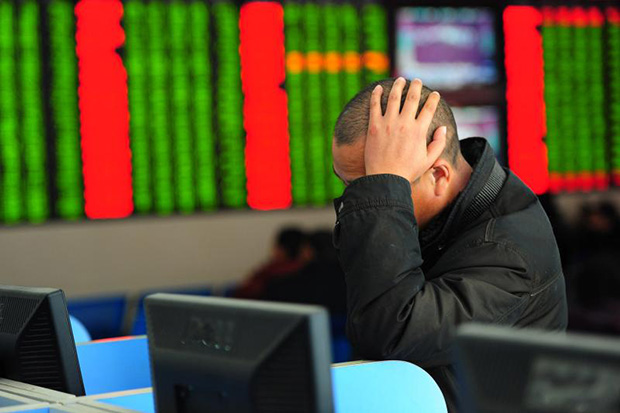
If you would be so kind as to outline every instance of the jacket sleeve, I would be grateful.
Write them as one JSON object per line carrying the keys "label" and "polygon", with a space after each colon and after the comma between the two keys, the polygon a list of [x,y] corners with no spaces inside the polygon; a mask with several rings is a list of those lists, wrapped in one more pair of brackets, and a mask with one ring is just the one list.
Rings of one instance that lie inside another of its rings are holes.
{"label": "jacket sleeve", "polygon": [[338,218],[334,234],[334,240],[344,272],[347,286],[348,316],[347,333],[354,347],[363,357],[375,359],[399,359],[411,361],[423,367],[431,367],[449,363],[453,331],[458,324],[469,321],[489,322],[510,324],[515,316],[527,303],[528,291],[514,291],[514,286],[526,284],[514,280],[527,278],[527,265],[513,249],[499,243],[481,241],[457,254],[468,255],[461,259],[467,265],[458,265],[427,281],[421,268],[422,257],[411,197],[411,188],[406,179],[391,175],[374,175],[358,179],[348,186],[343,196],[335,201]]}

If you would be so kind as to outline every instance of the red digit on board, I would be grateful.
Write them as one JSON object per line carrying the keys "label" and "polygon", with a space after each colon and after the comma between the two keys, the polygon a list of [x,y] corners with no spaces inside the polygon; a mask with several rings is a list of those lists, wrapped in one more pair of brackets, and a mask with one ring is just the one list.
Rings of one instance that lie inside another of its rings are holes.
{"label": "red digit on board", "polygon": [[281,87],[285,79],[283,8],[280,2],[250,2],[242,6],[240,13],[240,48],[242,84],[244,96],[244,123],[247,137],[245,149],[248,198],[248,204],[251,208],[265,210],[287,208],[292,204],[288,125],[287,118],[287,94]]}
{"label": "red digit on board", "polygon": [[84,184],[85,210],[87,216],[92,219],[113,218],[121,218],[130,215],[133,210],[131,168],[131,155],[129,143],[129,118],[127,88],[127,75],[120,56],[116,49],[124,45],[125,35],[120,23],[123,13],[123,7],[120,0],[80,0],[75,7],[77,22],[76,38],[79,67],[79,101]]}

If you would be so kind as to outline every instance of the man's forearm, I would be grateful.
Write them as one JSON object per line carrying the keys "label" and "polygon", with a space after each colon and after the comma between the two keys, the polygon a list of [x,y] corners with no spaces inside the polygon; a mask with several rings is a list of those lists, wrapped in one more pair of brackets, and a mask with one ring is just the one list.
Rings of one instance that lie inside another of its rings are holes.
{"label": "man's forearm", "polygon": [[[353,182],[337,202],[338,220],[335,230],[335,241],[346,277],[349,313],[349,329],[358,330],[357,326],[366,331],[350,331],[353,340],[361,347],[367,340],[363,337],[371,330],[375,335],[385,328],[384,335],[373,340],[372,352],[385,351],[386,343],[381,339],[390,340],[389,336],[398,335],[398,326],[389,321],[420,291],[424,284],[424,276],[420,268],[422,262],[417,227],[414,216],[409,183],[405,179],[390,175],[377,175],[361,178]],[[358,326],[362,318],[375,325]],[[381,314],[368,314],[369,310],[373,312],[377,311]],[[382,309],[373,308],[379,303]],[[398,284],[398,291],[394,290]]]}

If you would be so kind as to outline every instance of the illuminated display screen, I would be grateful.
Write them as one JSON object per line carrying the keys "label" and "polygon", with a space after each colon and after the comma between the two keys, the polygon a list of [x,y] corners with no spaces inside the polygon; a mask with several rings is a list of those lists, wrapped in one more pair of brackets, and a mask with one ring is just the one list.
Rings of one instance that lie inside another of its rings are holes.
{"label": "illuminated display screen", "polygon": [[33,222],[41,222],[50,216],[50,199],[48,195],[48,164],[45,134],[44,103],[42,93],[42,80],[40,24],[40,13],[38,1],[31,0],[19,2],[19,8],[14,2],[0,2],[0,121],[1,127],[0,140],[2,193],[0,199],[3,220],[8,223],[26,220]]}
{"label": "illuminated display screen", "polygon": [[75,24],[74,3],[66,1],[53,1],[48,4],[49,25],[51,78],[50,105],[53,123],[52,134],[56,149],[55,156],[56,212],[58,216],[67,219],[76,219],[82,216],[84,208],[81,155],[79,126],[79,117],[77,87],[78,83],[75,32]]}
{"label": "illuminated display screen", "polygon": [[[186,214],[232,208],[277,209],[293,206],[325,206],[342,193],[343,187],[332,171],[331,140],[335,121],[345,103],[366,84],[390,75],[387,10],[381,3],[340,1],[312,2],[287,0],[281,3],[189,0],[0,0],[0,223],[43,222],[50,219],[121,218],[135,214],[152,215]],[[508,164],[537,192],[603,189],[620,183],[620,13],[617,7],[553,7],[509,6],[503,12],[507,85]],[[474,84],[497,84],[495,16],[485,9],[411,7],[395,9],[395,74],[420,78],[437,89],[451,90]],[[454,108],[460,136],[486,136],[500,157],[504,146],[500,130],[501,107],[460,105]]]}
{"label": "illuminated display screen", "polygon": [[607,22],[607,46],[605,50],[608,67],[607,74],[608,78],[607,87],[609,99],[608,103],[609,119],[609,132],[611,148],[610,150],[611,168],[613,181],[616,186],[620,186],[620,9],[610,7],[605,10]]}
{"label": "illuminated display screen", "polygon": [[0,85],[0,140],[1,149],[0,153],[2,168],[1,182],[2,193],[0,197],[0,209],[3,221],[9,223],[18,222],[22,217],[22,201],[23,197],[22,178],[22,159],[20,145],[20,128],[19,108],[20,100],[17,93],[18,88],[16,83],[18,68],[17,54],[15,10],[13,4],[5,2],[0,2]]}
{"label": "illuminated display screen", "polygon": [[251,2],[243,5],[240,12],[240,52],[242,73],[241,75],[244,94],[244,122],[246,133],[245,158],[248,196],[247,201],[250,208],[262,210],[287,208],[292,204],[289,148],[289,137],[287,121],[287,97],[282,85],[285,80],[284,26],[283,9],[281,4],[273,2]]}
{"label": "illuminated display screen", "polygon": [[502,156],[502,146],[500,138],[499,111],[497,107],[487,106],[477,107],[473,106],[469,107],[459,107],[453,106],[452,109],[457,126],[459,139],[464,139],[470,137],[484,137],[489,143],[493,149],[497,158],[501,160]]}
{"label": "illuminated display screen", "polygon": [[[604,138],[601,143],[596,136],[604,137],[605,124],[602,111],[603,97],[601,79],[603,72],[601,59],[602,45],[602,29],[599,16],[597,26],[592,26],[588,15],[582,9],[575,10],[563,8],[543,10],[544,23],[542,33],[544,52],[546,89],[545,94],[547,124],[549,128],[546,137],[548,153],[551,189],[559,191],[563,185],[568,189],[575,189],[582,185],[592,185],[594,176],[587,176],[598,168],[599,179],[605,177],[606,165],[595,165],[595,161],[604,161],[605,157]],[[575,105],[571,101],[587,89],[589,94],[593,85],[591,101],[594,118],[590,118],[589,105]],[[583,23],[576,27],[574,19],[583,18]],[[599,58],[589,62],[589,53]],[[596,134],[591,128],[596,126]]]}
{"label": "illuminated display screen", "polygon": [[[544,110],[541,105],[541,115],[545,122],[545,130],[540,132],[546,146],[546,156],[548,163],[548,188],[553,192],[602,190],[608,188],[617,175],[618,165],[617,148],[618,137],[618,119],[610,109],[618,106],[617,81],[618,77],[617,50],[613,46],[618,24],[614,19],[614,8],[601,9],[593,7],[547,7],[540,9],[529,8],[529,12],[541,28],[533,32],[532,44],[542,43],[542,79],[523,79],[524,83],[544,83]],[[519,54],[523,47],[522,40],[511,52],[507,47],[507,53]],[[527,76],[528,72],[522,73],[515,69],[515,76]],[[511,137],[509,133],[509,149]]]}
{"label": "illuminated display screen", "polygon": [[386,10],[376,3],[322,2],[248,3],[241,7],[233,1],[179,0],[0,0],[0,169],[0,223],[42,222],[48,219],[120,218],[135,214],[183,214],[227,208],[280,209],[295,205],[324,206],[341,193],[344,187],[331,171],[331,135],[338,115],[344,104],[365,84],[389,75],[387,20]]}
{"label": "illuminated display screen", "polygon": [[508,106],[508,153],[510,167],[538,192],[606,190],[612,183],[618,184],[619,156],[618,143],[619,107],[618,78],[618,10],[612,7],[552,7],[510,6],[504,13],[504,26],[506,45],[507,96]]}
{"label": "illuminated display screen", "polygon": [[210,32],[208,9],[206,4],[199,2],[195,2],[190,5],[191,50],[190,66],[193,89],[190,97],[191,101],[190,106],[193,111],[193,132],[196,155],[195,174],[197,204],[203,210],[211,210],[217,207],[218,198],[216,184],[216,171],[215,164],[216,156],[213,108],[212,67],[210,60],[212,46],[209,40]]}
{"label": "illuminated display screen", "polygon": [[495,83],[497,79],[497,72],[495,60],[496,46],[493,14],[485,9],[462,8],[427,8],[411,7],[398,9],[396,19],[396,58],[395,67],[397,74],[409,78],[420,78],[436,89],[456,89],[474,84],[488,84]]}
{"label": "illuminated display screen", "polygon": [[[125,217],[133,213],[131,165],[131,155],[129,141],[129,114],[128,110],[126,72],[117,50],[122,45],[125,37],[121,23],[123,12],[123,6],[120,0],[80,0],[75,7],[76,23],[76,51],[78,59],[79,99],[85,206],[86,217],[96,219]],[[98,33],[107,33],[99,37]]]}
{"label": "illuminated display screen", "polygon": [[35,1],[26,1],[19,8],[17,18],[17,44],[20,51],[19,80],[18,84],[21,97],[21,135],[24,160],[23,168],[25,180],[25,195],[24,210],[28,219],[34,222],[41,222],[49,216],[49,202],[47,194],[47,176],[46,144],[44,136],[44,124],[40,52],[39,23],[39,4]]}
{"label": "illuminated display screen", "polygon": [[325,134],[324,123],[326,113],[322,110],[325,99],[325,88],[323,72],[324,66],[324,51],[321,39],[321,34],[324,29],[324,21],[321,17],[321,6],[315,3],[305,3],[303,7],[301,25],[304,32],[306,67],[305,75],[306,79],[306,103],[305,121],[306,139],[306,163],[308,167],[309,195],[309,202],[316,205],[325,204],[328,198],[327,189],[327,178],[329,171],[326,159],[327,145],[330,140]]}
{"label": "illuminated display screen", "polygon": [[165,215],[175,212],[186,213],[223,207],[243,207],[246,199],[243,145],[244,139],[239,58],[238,9],[233,3],[223,2],[212,4],[200,1],[126,1],[123,26],[127,35],[124,50],[124,62],[127,68],[133,177],[135,208],[138,213],[155,213]]}
{"label": "illuminated display screen", "polygon": [[293,203],[297,205],[325,205],[342,193],[343,184],[333,175],[331,157],[331,140],[336,120],[343,106],[365,85],[379,79],[389,76],[387,19],[385,10],[382,6],[372,3],[361,5],[357,3],[340,2],[313,3],[286,1],[284,7],[286,61],[286,88],[288,99],[291,174]]}
{"label": "illuminated display screen", "polygon": [[226,207],[242,207],[246,205],[246,197],[244,155],[243,100],[241,87],[239,45],[239,10],[235,3],[220,1],[213,5],[212,20],[214,24],[215,40],[215,55],[217,63],[216,72],[213,84],[217,86],[214,94],[215,102],[214,108],[219,150],[217,162],[219,169],[219,179],[221,195],[221,204]]}

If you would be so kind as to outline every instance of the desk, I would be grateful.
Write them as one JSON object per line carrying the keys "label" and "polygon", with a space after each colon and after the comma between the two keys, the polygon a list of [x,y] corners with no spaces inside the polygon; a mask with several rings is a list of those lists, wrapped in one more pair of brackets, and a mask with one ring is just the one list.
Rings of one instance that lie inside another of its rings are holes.
{"label": "desk", "polygon": [[443,395],[438,386],[428,373],[419,367],[407,362],[399,361],[382,361],[380,362],[360,362],[346,363],[332,366],[332,380],[335,410],[338,413],[361,412],[404,412],[445,413],[447,409]]}
{"label": "desk", "polygon": [[[437,385],[424,370],[409,363],[398,361],[386,361],[382,362],[352,363],[332,366],[332,377],[335,413],[353,413],[374,412],[387,413],[391,412],[404,413],[447,413],[447,408],[444,399]],[[114,393],[106,395],[91,396],[92,400],[145,413],[155,413],[154,400],[150,388]]]}
{"label": "desk", "polygon": [[84,401],[93,401],[105,404],[144,413],[155,413],[155,409],[154,400],[152,392],[152,388],[148,387],[149,388],[138,389],[111,393],[93,396],[88,396],[81,398]]}
{"label": "desk", "polygon": [[125,408],[145,413],[155,413],[155,406],[151,387],[144,392],[136,394],[120,395],[105,399],[98,399],[99,402],[111,405]]}
{"label": "desk", "polygon": [[[437,385],[424,370],[412,364],[400,361],[383,361],[385,362],[347,363],[332,366],[334,405],[336,413],[391,413],[446,413],[447,409],[442,395]],[[50,406],[49,413],[94,412],[106,411],[156,413],[151,387],[76,398],[68,395],[61,400],[62,406]],[[10,412],[21,411],[33,413],[47,413],[49,410],[36,410],[31,410],[5,410]],[[105,406],[109,406],[109,410],[104,410]]]}
{"label": "desk", "polygon": [[3,391],[0,391],[0,412],[11,411],[19,411],[15,409],[18,407],[21,408],[27,407],[33,409],[47,405],[47,403],[42,403],[39,401],[26,397]]}
{"label": "desk", "polygon": [[18,413],[16,412],[25,413],[50,413],[49,404],[45,403],[37,403],[35,404],[28,404],[10,407],[0,408],[0,413]]}
{"label": "desk", "polygon": [[77,398],[73,395],[64,393],[32,385],[15,381],[8,379],[0,378],[0,413],[11,412],[47,413],[50,403],[75,401]]}
{"label": "desk", "polygon": [[[50,404],[50,413],[73,412],[83,405],[85,411],[103,411],[100,406],[108,406],[106,411],[154,413],[154,400],[151,392],[150,369],[146,337],[139,337],[119,340],[95,342],[77,346],[87,395],[78,399],[74,396],[8,380],[0,380],[0,391],[9,394],[5,399],[9,410],[3,410],[0,404],[0,413],[18,411],[42,413],[48,410],[36,410],[32,403],[46,402]],[[333,365],[331,369],[335,412],[340,413],[388,412],[407,413],[447,413],[447,408],[442,394],[436,383],[423,369],[403,361],[345,363]],[[29,404],[33,410],[23,410]]]}
{"label": "desk", "polygon": [[150,367],[147,338],[144,336],[102,340],[78,344],[76,347],[85,389],[87,396],[148,387],[151,387]]}

